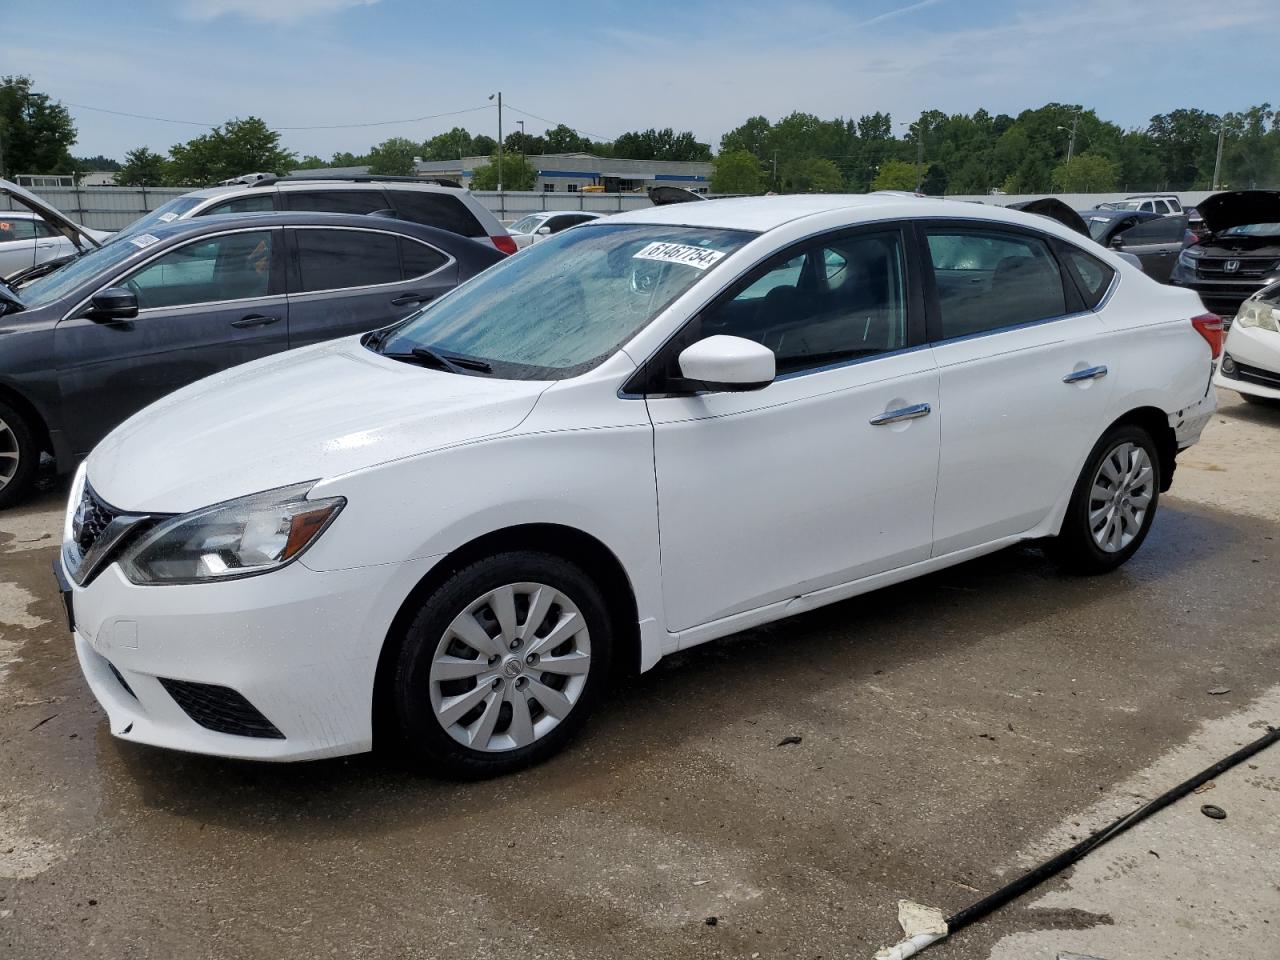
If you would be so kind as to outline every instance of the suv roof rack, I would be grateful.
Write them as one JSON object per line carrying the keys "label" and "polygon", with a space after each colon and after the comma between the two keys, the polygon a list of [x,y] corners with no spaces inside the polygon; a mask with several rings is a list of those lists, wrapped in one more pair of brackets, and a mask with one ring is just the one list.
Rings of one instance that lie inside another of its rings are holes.
{"label": "suv roof rack", "polygon": [[249,185],[251,188],[269,186],[282,182],[337,182],[380,183],[384,182],[430,184],[459,189],[463,186],[458,181],[441,177],[354,175],[317,175],[313,176],[301,175],[276,176],[272,175],[257,180]]}

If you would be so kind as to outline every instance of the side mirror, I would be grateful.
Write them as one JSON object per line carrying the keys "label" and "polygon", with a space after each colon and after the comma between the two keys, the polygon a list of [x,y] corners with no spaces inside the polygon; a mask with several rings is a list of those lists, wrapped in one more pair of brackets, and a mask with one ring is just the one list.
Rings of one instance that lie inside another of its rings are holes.
{"label": "side mirror", "polygon": [[551,234],[551,228],[548,226],[542,226],[535,232],[539,235],[546,236]]}
{"label": "side mirror", "polygon": [[109,321],[132,319],[138,315],[138,303],[135,293],[122,287],[113,287],[102,290],[92,298],[86,316],[96,321]]}
{"label": "side mirror", "polygon": [[1121,234],[1114,235],[1109,242],[1109,247],[1113,249],[1123,249],[1124,245],[1124,236],[1122,232]]}
{"label": "side mirror", "polygon": [[707,390],[731,392],[762,389],[774,380],[776,373],[776,359],[773,351],[756,342],[744,338],[722,335],[714,335],[694,343],[679,354],[678,363],[682,377],[698,383]]}

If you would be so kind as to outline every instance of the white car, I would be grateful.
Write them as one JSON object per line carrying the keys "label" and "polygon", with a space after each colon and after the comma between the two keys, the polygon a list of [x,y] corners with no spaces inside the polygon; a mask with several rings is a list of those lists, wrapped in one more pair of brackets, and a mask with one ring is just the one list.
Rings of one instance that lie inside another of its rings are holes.
{"label": "white car", "polygon": [[672,652],[943,568],[1021,541],[1045,539],[1069,568],[1099,573],[1122,565],[1144,541],[1180,450],[1195,442],[1216,405],[1209,383],[1222,328],[1190,292],[1160,285],[1078,234],[1040,216],[940,200],[811,195],[722,200],[633,211],[566,231],[496,265],[396,326],[242,365],[180,390],[126,421],[92,452],[71,490],[59,569],[81,666],[117,737],[170,748],[244,758],[295,760],[368,750],[377,738],[398,739],[437,770],[470,776],[510,770],[560,749],[602,694],[612,664],[644,671]]}
{"label": "white car", "polygon": [[528,215],[512,223],[508,229],[518,249],[523,249],[539,241],[573,226],[602,218],[604,214],[587,211],[547,211]]}
{"label": "white car", "polygon": [[51,223],[34,213],[26,211],[0,211],[0,279],[47,262],[72,256],[81,251],[80,243],[86,235],[99,244],[110,236],[108,232],[92,230],[74,225],[73,234],[78,235],[76,240],[60,231],[55,223]]}
{"label": "white car", "polygon": [[1242,303],[1227,333],[1223,356],[1214,380],[1216,386],[1237,391],[1249,402],[1280,405],[1280,283],[1274,283],[1262,289]]}

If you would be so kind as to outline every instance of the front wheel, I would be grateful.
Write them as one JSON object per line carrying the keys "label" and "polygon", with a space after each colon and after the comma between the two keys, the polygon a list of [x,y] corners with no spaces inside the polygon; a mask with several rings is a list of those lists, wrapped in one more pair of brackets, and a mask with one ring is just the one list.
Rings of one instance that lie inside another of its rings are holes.
{"label": "front wheel", "polygon": [[1109,572],[1126,562],[1139,548],[1149,532],[1158,504],[1161,477],[1159,457],[1150,434],[1139,426],[1123,425],[1110,431],[1095,445],[1076,484],[1059,535],[1049,542],[1050,553],[1066,568],[1076,573],[1089,574]]}
{"label": "front wheel", "polygon": [[392,689],[404,746],[433,771],[456,777],[479,777],[501,774],[535,763],[560,750],[584,723],[608,675],[612,633],[603,595],[582,569],[562,558],[541,552],[517,551],[486,558],[457,571],[427,599],[405,633]]}
{"label": "front wheel", "polygon": [[30,492],[36,480],[40,453],[31,426],[21,414],[7,403],[0,402],[0,510],[22,501]]}

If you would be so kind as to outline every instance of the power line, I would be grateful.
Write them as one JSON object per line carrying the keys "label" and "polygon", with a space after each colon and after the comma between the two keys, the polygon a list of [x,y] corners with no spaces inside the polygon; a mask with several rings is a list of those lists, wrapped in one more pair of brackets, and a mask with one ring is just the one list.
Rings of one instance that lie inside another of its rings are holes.
{"label": "power line", "polygon": [[553,126],[561,125],[567,127],[575,133],[597,141],[603,141],[612,142],[615,138],[607,137],[598,135],[572,127],[566,124],[561,124],[556,121],[540,116],[507,103],[505,105],[506,109],[515,111]]}
{"label": "power line", "polygon": [[[280,131],[300,131],[362,128],[412,123],[492,109],[488,104],[464,109],[405,119],[322,125],[280,126],[273,126],[272,129]],[[136,119],[208,128],[213,128],[221,124],[144,115],[63,101],[68,106],[79,109]]]}

